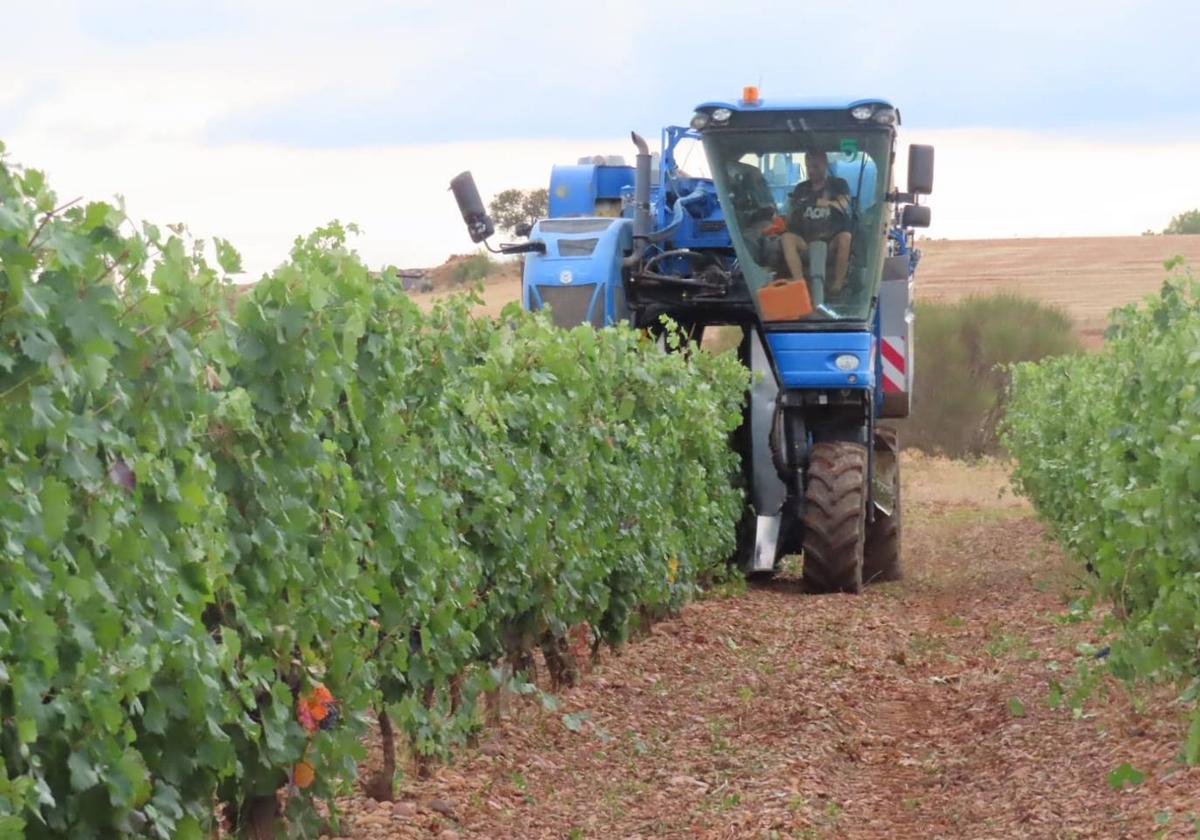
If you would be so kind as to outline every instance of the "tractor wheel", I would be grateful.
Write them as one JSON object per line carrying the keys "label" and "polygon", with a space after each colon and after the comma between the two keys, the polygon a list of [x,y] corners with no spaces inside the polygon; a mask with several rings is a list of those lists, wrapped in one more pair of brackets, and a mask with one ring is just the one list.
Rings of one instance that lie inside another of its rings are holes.
{"label": "tractor wheel", "polygon": [[862,589],[867,489],[867,453],[864,445],[848,442],[824,442],[812,446],[806,482],[802,576],[809,587],[818,592],[858,592]]}
{"label": "tractor wheel", "polygon": [[897,580],[901,578],[901,527],[902,517],[898,439],[895,429],[879,428],[875,434],[875,496],[877,500],[874,521],[868,526],[864,550],[863,580],[868,583]]}

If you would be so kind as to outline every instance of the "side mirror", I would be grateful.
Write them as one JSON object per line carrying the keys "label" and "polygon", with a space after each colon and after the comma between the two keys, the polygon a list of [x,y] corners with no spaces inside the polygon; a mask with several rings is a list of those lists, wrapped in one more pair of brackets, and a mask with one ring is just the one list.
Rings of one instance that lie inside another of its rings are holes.
{"label": "side mirror", "polygon": [[471,239],[475,243],[482,242],[494,234],[494,224],[487,214],[470,171],[464,171],[450,181],[450,185]]}
{"label": "side mirror", "polygon": [[901,215],[901,226],[904,228],[925,228],[930,225],[931,217],[931,211],[929,207],[916,205],[907,205],[903,207]]}
{"label": "side mirror", "polygon": [[929,145],[913,144],[909,146],[908,169],[908,192],[917,195],[926,195],[932,193],[934,169],[934,147]]}
{"label": "side mirror", "polygon": [[514,235],[518,237],[527,238],[530,234],[532,230],[532,224],[525,222],[517,224],[513,230]]}

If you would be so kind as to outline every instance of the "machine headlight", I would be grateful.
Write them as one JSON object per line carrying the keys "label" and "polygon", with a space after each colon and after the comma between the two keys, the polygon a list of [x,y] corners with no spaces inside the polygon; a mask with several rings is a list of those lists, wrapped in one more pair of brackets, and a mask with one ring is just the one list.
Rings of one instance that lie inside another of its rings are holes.
{"label": "machine headlight", "polygon": [[883,108],[874,114],[874,121],[884,125],[895,125],[897,121],[897,115],[895,109],[889,108]]}
{"label": "machine headlight", "polygon": [[699,131],[706,127],[710,120],[709,115],[703,112],[696,112],[690,122],[690,127],[695,130]]}
{"label": "machine headlight", "polygon": [[852,117],[858,120],[867,120],[871,118],[874,108],[870,105],[861,105],[853,108],[850,112]]}
{"label": "machine headlight", "polygon": [[716,108],[712,113],[711,118],[714,123],[726,123],[731,119],[732,111],[727,108]]}
{"label": "machine headlight", "polygon": [[859,357],[853,354],[841,354],[836,357],[834,361],[836,368],[841,371],[852,371],[857,370],[860,364]]}

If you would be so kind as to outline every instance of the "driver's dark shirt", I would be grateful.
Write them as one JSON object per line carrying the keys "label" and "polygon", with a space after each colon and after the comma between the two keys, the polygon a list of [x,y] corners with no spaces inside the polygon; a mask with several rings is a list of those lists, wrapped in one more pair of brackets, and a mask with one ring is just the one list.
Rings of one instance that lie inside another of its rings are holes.
{"label": "driver's dark shirt", "polygon": [[[849,186],[843,178],[827,177],[822,189],[816,189],[808,179],[798,184],[789,196],[790,210],[787,227],[807,241],[828,240],[837,234],[850,229],[849,200]],[[832,202],[831,206],[819,207],[815,204],[820,197]]]}

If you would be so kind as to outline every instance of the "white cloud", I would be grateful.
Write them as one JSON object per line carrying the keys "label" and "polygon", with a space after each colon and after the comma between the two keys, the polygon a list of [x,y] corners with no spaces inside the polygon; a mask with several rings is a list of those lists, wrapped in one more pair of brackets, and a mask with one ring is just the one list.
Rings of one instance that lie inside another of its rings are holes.
{"label": "white cloud", "polygon": [[[85,148],[38,133],[21,132],[9,140],[13,159],[47,170],[61,197],[125,195],[131,214],[161,222],[184,221],[198,237],[223,236],[242,249],[248,269],[258,273],[284,258],[293,238],[331,219],[358,222],[365,230],[356,247],[371,264],[429,265],[472,248],[447,185],[452,176],[470,167],[485,197],[509,186],[535,187],[547,184],[551,165],[595,153],[631,154],[628,140],[619,136],[588,141],[534,140],[332,150],[304,150],[248,145],[209,148],[190,141],[107,143]],[[933,237],[964,238],[1081,235],[1135,235],[1148,228],[1161,229],[1173,214],[1200,205],[1200,169],[1187,163],[1200,158],[1200,143],[1152,145],[1089,142],[1085,139],[1017,132],[966,130],[930,133],[905,131],[904,142],[931,142],[937,146],[936,190],[927,202],[934,208]]]}
{"label": "white cloud", "polygon": [[224,236],[242,251],[247,270],[256,274],[284,259],[294,237],[333,219],[358,222],[364,232],[355,245],[370,264],[436,265],[450,254],[473,251],[447,183],[461,170],[471,168],[486,200],[492,193],[511,186],[536,187],[547,184],[552,163],[606,151],[627,152],[628,140],[567,141],[539,140],[409,147],[336,150],[301,150],[256,146],[205,147],[186,142],[118,144],[81,148],[72,144],[55,145],[42,136],[19,134],[8,143],[12,159],[47,171],[60,198],[125,196],[130,215],[162,223],[185,222],[196,237]]}
{"label": "white cloud", "polygon": [[[244,251],[248,268],[261,271],[283,258],[292,238],[334,217],[362,224],[361,252],[371,263],[430,264],[471,248],[446,185],[455,173],[471,167],[485,195],[505,187],[546,185],[551,164],[598,152],[629,154],[628,127],[614,114],[610,137],[573,141],[542,139],[408,146],[388,145],[326,149],[285,148],[264,143],[210,144],[209,130],[228,116],[314,96],[360,96],[402,119],[408,107],[463,114],[470,101],[439,100],[432,92],[439,74],[472,93],[504,101],[502,132],[517,132],[529,115],[554,115],[565,80],[576,103],[619,93],[625,102],[643,100],[669,80],[646,72],[667,66],[675,85],[717,75],[711,59],[720,59],[724,96],[747,79],[723,79],[729,72],[749,73],[772,39],[759,43],[714,0],[702,0],[680,19],[665,5],[637,6],[630,0],[579,13],[528,0],[509,6],[464,7],[452,14],[434,0],[387,5],[360,0],[337,3],[213,0],[219,19],[211,26],[189,28],[207,7],[196,1],[181,7],[144,0],[114,0],[99,31],[76,2],[48,0],[23,6],[0,58],[0,130],[14,160],[47,170],[61,195],[101,198],[123,193],[133,214],[159,221],[186,221],[198,236],[227,236]],[[1172,142],[1165,130],[1146,125],[1139,142],[1102,142],[1091,136],[991,130],[905,131],[905,141],[934,141],[939,151],[932,236],[973,237],[1139,233],[1200,202],[1200,142]],[[1025,15],[960,11],[964,31],[997,26],[1009,40],[1024,37]],[[702,26],[732,33],[741,29],[716,52],[695,34]],[[793,78],[770,78],[771,91],[804,88],[802,66]],[[692,102],[656,102],[663,112],[685,118]],[[1102,16],[1084,17],[1089,34],[1103,34]],[[924,29],[910,20],[904,39],[916,39]],[[657,125],[639,125],[648,137],[657,137]]]}
{"label": "white cloud", "polygon": [[982,238],[1024,236],[1136,235],[1147,229],[1160,230],[1177,213],[1200,205],[1200,168],[1191,163],[1200,158],[1200,140],[1172,142],[1099,142],[1083,136],[1029,132],[968,129],[934,132],[908,131],[903,138],[909,142],[930,142],[936,146],[935,192],[928,203],[934,208],[932,236],[952,238]]}

